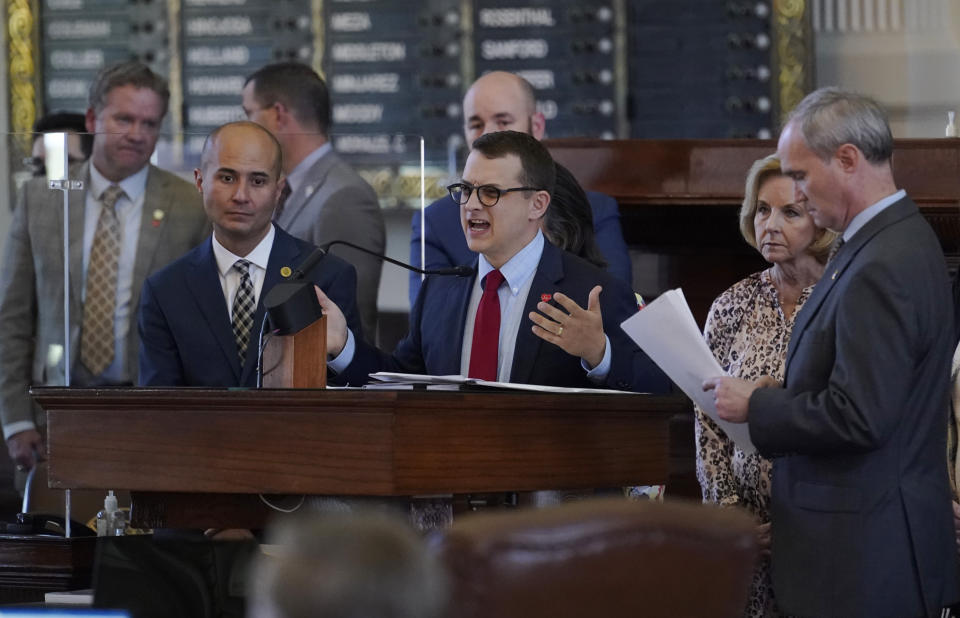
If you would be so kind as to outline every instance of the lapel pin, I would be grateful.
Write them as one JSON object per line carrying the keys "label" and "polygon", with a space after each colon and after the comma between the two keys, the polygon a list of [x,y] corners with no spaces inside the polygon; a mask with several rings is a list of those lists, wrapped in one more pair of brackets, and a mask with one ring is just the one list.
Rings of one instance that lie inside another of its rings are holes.
{"label": "lapel pin", "polygon": [[311,185],[309,185],[305,187],[305,196],[308,198],[312,195],[315,189],[315,187]]}
{"label": "lapel pin", "polygon": [[292,272],[291,268],[288,266],[285,266],[281,267],[280,272],[281,276],[285,278],[289,278],[291,276]]}
{"label": "lapel pin", "polygon": [[161,209],[155,209],[152,214],[153,218],[151,224],[152,222],[153,227],[158,227],[161,223],[165,216],[165,212]]}
{"label": "lapel pin", "polygon": [[545,294],[541,294],[540,298],[541,302],[545,302],[545,303],[550,301],[552,297],[552,295],[548,293],[543,293]]}
{"label": "lapel pin", "polygon": [[831,278],[831,280],[836,280],[839,271],[837,270],[835,270],[832,275]]}

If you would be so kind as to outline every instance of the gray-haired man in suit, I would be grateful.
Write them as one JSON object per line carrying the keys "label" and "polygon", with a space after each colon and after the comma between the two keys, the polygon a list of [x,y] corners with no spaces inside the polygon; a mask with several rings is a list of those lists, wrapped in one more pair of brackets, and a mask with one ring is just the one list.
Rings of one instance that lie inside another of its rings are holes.
{"label": "gray-haired man in suit", "polygon": [[884,112],[876,102],[862,96],[827,87],[810,94],[792,111],[776,149],[784,172],[796,182],[796,203],[803,203],[817,225],[842,233],[834,256],[796,320],[789,345],[783,386],[766,376],[755,382],[720,376],[706,381],[705,387],[714,389],[719,417],[734,422],[749,422],[750,436],[761,453],[773,459],[771,496],[772,576],[777,605],[785,614],[809,616],[934,616],[960,599],[958,568],[945,453],[949,374],[953,343],[949,333],[951,312],[946,263],[936,236],[912,200],[896,186],[892,171],[893,138]]}
{"label": "gray-haired man in suit", "polygon": [[[146,277],[202,241],[210,229],[193,185],[149,164],[168,105],[169,93],[165,80],[140,63],[130,62],[104,68],[92,82],[85,126],[94,136],[91,160],[71,170],[71,177],[84,181],[84,190],[69,192],[71,383],[76,386],[135,384],[138,342],[135,320],[141,287]],[[0,278],[0,416],[10,456],[21,470],[32,467],[45,450],[40,429],[43,421],[27,392],[31,384],[64,384],[62,192],[50,190],[39,177],[23,186],[14,215]]]}
{"label": "gray-haired man in suit", "polygon": [[[282,146],[284,170],[288,187],[281,196],[274,219],[280,227],[295,237],[321,247],[335,240],[348,241],[379,254],[385,252],[385,227],[377,196],[371,187],[333,151],[328,139],[330,123],[330,102],[328,90],[323,80],[309,66],[292,62],[267,65],[250,75],[243,90],[242,105],[247,118],[270,130]],[[357,295],[363,330],[371,341],[375,340],[378,290],[382,265],[378,258],[340,245],[333,252],[355,266],[358,277]]]}

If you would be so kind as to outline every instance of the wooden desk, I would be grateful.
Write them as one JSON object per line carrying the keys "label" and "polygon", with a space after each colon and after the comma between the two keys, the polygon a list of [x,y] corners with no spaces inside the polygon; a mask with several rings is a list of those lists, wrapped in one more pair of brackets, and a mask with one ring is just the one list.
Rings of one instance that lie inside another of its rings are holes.
{"label": "wooden desk", "polygon": [[17,603],[34,603],[43,601],[45,592],[90,588],[96,537],[76,537],[67,539],[49,536],[0,534],[0,604]]}
{"label": "wooden desk", "polygon": [[130,489],[132,493],[135,525],[154,527],[259,526],[269,513],[256,494],[292,494],[392,496],[601,487],[666,482],[669,471],[669,418],[688,406],[684,398],[631,395],[563,395],[514,392],[381,391],[338,390],[92,389],[36,388],[32,394],[48,415],[49,480],[52,488]]}

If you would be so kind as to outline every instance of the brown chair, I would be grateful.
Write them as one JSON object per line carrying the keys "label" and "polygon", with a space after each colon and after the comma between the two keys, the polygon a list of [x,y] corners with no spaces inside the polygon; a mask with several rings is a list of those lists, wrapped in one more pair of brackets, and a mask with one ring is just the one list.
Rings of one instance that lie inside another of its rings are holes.
{"label": "brown chair", "polygon": [[604,499],[587,501],[538,510],[532,509],[468,516],[430,537],[430,545],[448,566],[452,587],[452,614],[461,617],[533,618],[570,616],[608,618],[656,616],[710,618],[743,615],[756,554],[755,523],[743,512],[683,502],[659,503]]}

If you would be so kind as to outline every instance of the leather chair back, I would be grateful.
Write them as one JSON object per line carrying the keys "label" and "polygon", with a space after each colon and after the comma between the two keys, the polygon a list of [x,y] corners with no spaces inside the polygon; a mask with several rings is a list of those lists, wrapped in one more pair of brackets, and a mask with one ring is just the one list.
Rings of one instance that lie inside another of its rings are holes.
{"label": "leather chair back", "polygon": [[464,517],[430,538],[430,548],[438,552],[449,569],[452,587],[451,616],[472,617],[524,618],[578,616],[607,618],[656,616],[708,618],[743,615],[756,554],[755,522],[743,512],[691,503],[657,503],[607,499],[586,501],[543,509],[529,509]]}

